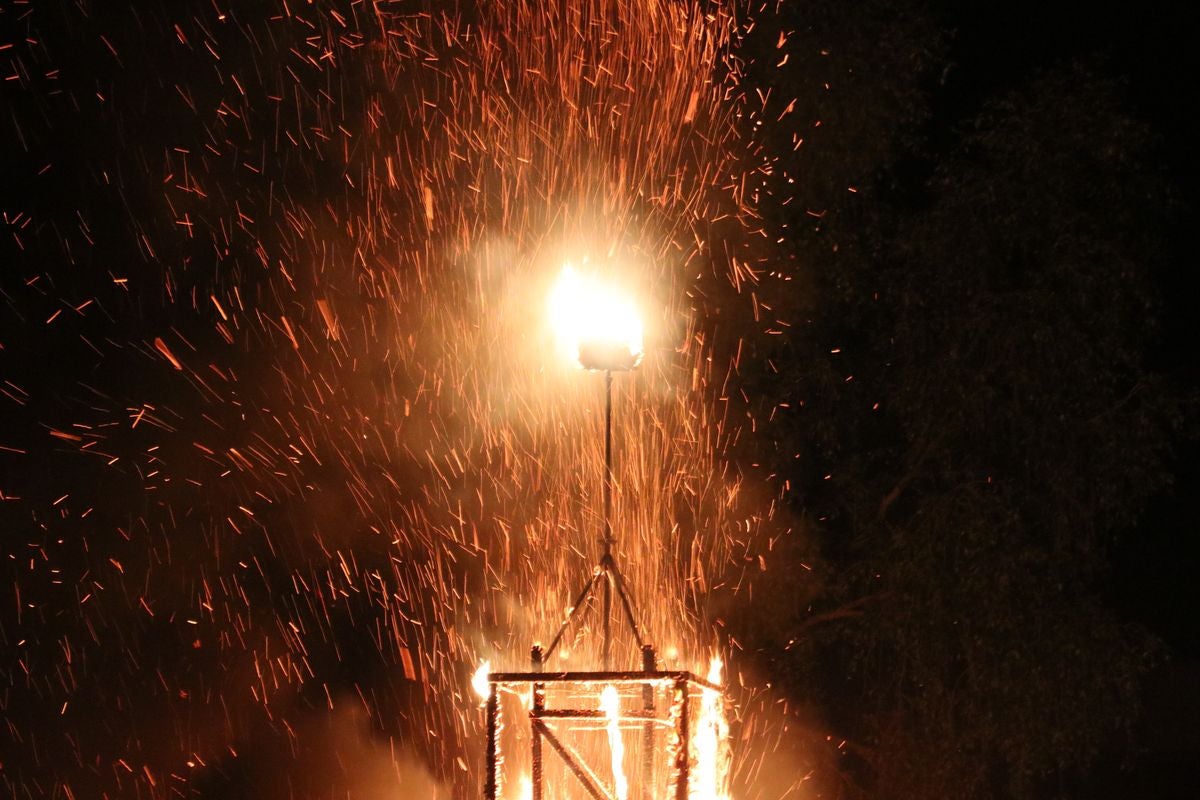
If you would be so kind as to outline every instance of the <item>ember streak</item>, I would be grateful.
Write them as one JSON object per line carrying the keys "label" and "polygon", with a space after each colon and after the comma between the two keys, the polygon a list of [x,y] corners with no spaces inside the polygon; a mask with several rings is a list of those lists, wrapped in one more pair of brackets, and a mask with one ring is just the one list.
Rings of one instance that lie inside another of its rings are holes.
{"label": "ember streak", "polygon": [[[753,18],[724,2],[648,0],[464,3],[339,0],[242,4],[167,1],[131,4],[11,4],[0,12],[6,166],[0,292],[0,488],[5,516],[0,782],[9,797],[470,797],[481,790],[483,725],[469,677],[483,658],[502,670],[572,601],[564,594],[591,561],[599,532],[601,379],[561,364],[541,309],[564,263],[586,264],[636,290],[645,316],[645,362],[635,378],[616,385],[616,547],[649,637],[674,665],[701,673],[714,649],[727,649],[704,610],[715,585],[737,586],[765,540],[788,527],[773,519],[777,487],[746,487],[726,463],[727,448],[755,423],[725,393],[737,343],[721,347],[703,308],[722,301],[776,328],[759,283],[785,279],[762,268],[753,190],[770,164],[749,135],[759,100],[742,88],[737,45]],[[560,648],[561,667],[596,657],[583,637]],[[747,687],[739,725],[765,707]]]}

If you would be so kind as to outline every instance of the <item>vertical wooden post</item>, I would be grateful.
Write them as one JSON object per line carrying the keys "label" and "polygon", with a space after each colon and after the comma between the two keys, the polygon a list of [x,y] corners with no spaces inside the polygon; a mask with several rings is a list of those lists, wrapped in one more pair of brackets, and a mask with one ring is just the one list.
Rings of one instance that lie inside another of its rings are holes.
{"label": "vertical wooden post", "polygon": [[[642,795],[645,800],[654,800],[656,785],[654,772],[655,726],[652,716],[655,709],[654,684],[647,682],[642,687],[643,710],[649,715],[643,726],[642,741],[643,758],[642,763]],[[656,654],[653,645],[647,644],[642,647],[642,667],[644,672],[653,672],[657,669]]]}
{"label": "vertical wooden post", "polygon": [[688,684],[686,678],[678,678],[675,683],[676,701],[679,705],[676,726],[679,745],[675,754],[676,760],[675,767],[676,779],[675,796],[676,800],[688,800],[690,777],[690,748],[689,699]]}
{"label": "vertical wooden post", "polygon": [[[545,708],[545,683],[534,683],[532,689],[531,732],[531,753],[532,763],[531,768],[532,800],[543,800],[544,794],[543,760],[542,755],[541,715]],[[540,673],[543,669],[543,652],[540,645],[533,645],[531,649],[532,670]]]}
{"label": "vertical wooden post", "polygon": [[486,800],[498,800],[499,794],[499,776],[498,772],[499,744],[498,740],[499,728],[499,709],[498,690],[496,684],[490,682],[486,708],[487,756],[485,794]]}

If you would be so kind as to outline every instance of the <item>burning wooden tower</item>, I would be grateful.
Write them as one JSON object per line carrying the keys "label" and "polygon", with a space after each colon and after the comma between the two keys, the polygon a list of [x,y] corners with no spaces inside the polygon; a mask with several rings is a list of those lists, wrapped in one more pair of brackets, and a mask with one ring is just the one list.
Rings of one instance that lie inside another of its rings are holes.
{"label": "burning wooden tower", "polygon": [[[599,800],[715,800],[725,797],[723,789],[726,755],[724,704],[717,661],[707,680],[688,671],[660,668],[654,646],[644,640],[630,592],[613,554],[612,507],[612,373],[635,370],[641,360],[641,325],[631,306],[584,282],[568,267],[552,301],[571,330],[573,351],[584,369],[604,372],[605,394],[602,555],[547,647],[532,646],[530,671],[487,673],[485,685],[478,687],[486,697],[486,799],[559,800],[578,797]],[[544,668],[571,626],[599,605],[602,662],[596,670],[549,671]],[[528,770],[517,787],[505,786],[506,754],[501,752],[501,730],[510,723],[528,725],[521,738],[523,754],[511,754]],[[614,661],[612,647],[614,618],[636,645]],[[608,764],[597,765],[597,753],[606,753]]]}

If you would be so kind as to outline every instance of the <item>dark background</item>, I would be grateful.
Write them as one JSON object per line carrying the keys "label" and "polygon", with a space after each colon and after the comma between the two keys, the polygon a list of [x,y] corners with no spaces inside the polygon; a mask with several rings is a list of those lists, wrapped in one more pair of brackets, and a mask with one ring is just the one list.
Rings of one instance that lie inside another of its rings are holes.
{"label": "dark background", "polygon": [[[1170,257],[1155,274],[1163,301],[1162,328],[1152,359],[1156,367],[1170,374],[1185,391],[1194,393],[1200,385],[1195,349],[1200,331],[1195,236],[1200,227],[1200,112],[1200,60],[1197,53],[1198,15],[1194,4],[1167,0],[1143,3],[985,2],[934,4],[941,23],[950,31],[948,59],[952,64],[934,98],[934,114],[929,123],[932,142],[944,141],[990,97],[1016,88],[1047,67],[1081,58],[1119,81],[1128,110],[1150,127],[1156,138],[1156,154],[1180,200],[1181,209],[1167,216]],[[1119,535],[1103,593],[1114,610],[1160,635],[1170,648],[1171,658],[1149,676],[1145,698],[1147,709],[1140,744],[1145,748],[1130,765],[1112,756],[1079,784],[1077,796],[1180,798],[1193,796],[1200,784],[1200,741],[1195,722],[1200,712],[1200,536],[1200,452],[1192,434],[1178,440],[1171,457],[1173,484],[1151,496],[1138,524]]]}
{"label": "dark background", "polygon": [[[1013,84],[1030,71],[1056,60],[1080,56],[1092,57],[1126,82],[1129,105],[1160,137],[1160,156],[1185,207],[1172,223],[1171,264],[1158,275],[1165,304],[1163,332],[1156,360],[1193,393],[1200,385],[1195,351],[1200,325],[1195,304],[1200,286],[1192,244],[1200,223],[1200,155],[1195,143],[1200,141],[1200,59],[1197,54],[1197,10],[1187,2],[1154,2],[1142,4],[988,3],[941,3],[941,12],[958,31],[953,50],[961,69],[948,83],[947,111],[968,108],[984,91]],[[1101,767],[1084,785],[1096,797],[1188,797],[1200,786],[1200,742],[1195,723],[1200,710],[1200,578],[1200,510],[1200,450],[1192,438],[1179,443],[1173,456],[1174,485],[1153,496],[1139,525],[1122,535],[1112,557],[1113,569],[1104,592],[1117,610],[1163,637],[1173,652],[1172,660],[1151,675],[1146,696],[1145,750],[1127,773],[1113,762]]]}
{"label": "dark background", "polygon": [[[870,76],[871,30],[903,30],[896,51],[930,49],[911,86],[904,83],[900,109],[882,117],[882,134],[864,121],[853,136],[813,147],[818,166],[797,165],[817,177],[807,190],[816,205],[827,197],[844,197],[843,179],[863,181],[868,211],[832,208],[826,232],[797,234],[783,246],[793,259],[806,260],[845,219],[845,248],[863,265],[873,263],[869,249],[904,241],[903,235],[857,232],[920,217],[934,202],[937,171],[958,165],[965,135],[998,99],[1027,88],[1042,75],[1077,63],[1109,83],[1121,110],[1149,132],[1142,159],[1171,202],[1139,210],[1133,224],[1114,207],[1114,248],[1144,219],[1158,220],[1148,236],[1159,252],[1148,264],[1148,282],[1157,296],[1157,326],[1146,346],[1144,369],[1162,379],[1161,390],[1180,411],[1161,458],[1169,483],[1150,481],[1147,496],[1132,499],[1136,521],[1114,526],[1085,581],[1103,609],[1161,639],[1162,652],[1144,674],[1130,671],[1144,709],[1126,739],[1114,735],[1088,763],[1070,762],[1037,778],[1031,797],[1191,798],[1200,786],[1200,627],[1195,620],[1200,604],[1200,451],[1195,434],[1195,400],[1198,391],[1195,236],[1200,227],[1200,143],[1198,28],[1192,3],[1160,1],[1119,5],[1017,2],[935,2],[787,4],[763,41],[750,39],[749,59],[773,64],[775,29],[800,30]],[[159,200],[137,194],[137,181],[118,177],[115,190],[101,173],[115,151],[137,142],[126,168],[170,138],[157,125],[156,109],[133,106],[115,114],[126,127],[116,133],[92,131],[88,112],[74,116],[36,93],[58,91],[45,84],[31,94],[0,94],[24,115],[43,115],[34,151],[55,154],[55,172],[47,181],[29,181],[38,167],[1,116],[0,208],[52,207],[65,195],[89,208],[100,261],[110,257],[133,260],[128,243],[114,233]],[[85,404],[73,376],[89,354],[72,350],[61,363],[53,342],[32,341],[10,312],[31,307],[25,280],[36,265],[6,239],[0,300],[0,379],[10,376],[73,409]],[[870,708],[851,711],[856,687],[834,686],[851,661],[835,638],[787,657],[771,634],[761,634],[764,665],[799,697],[820,696],[832,730],[871,732]],[[829,453],[865,444],[886,455],[904,436],[892,430],[870,431],[851,415],[830,424]],[[822,556],[849,574],[857,563],[854,525],[833,512],[818,534]],[[0,462],[35,501],[53,501],[65,476],[49,461],[31,466],[11,459]],[[133,337],[171,320],[169,307],[145,295],[131,314],[100,326],[108,335]],[[89,48],[59,45],[55,57],[76,76],[106,55],[82,22],[56,32],[67,43],[87,42]],[[822,489],[819,471],[796,474],[798,510],[850,507],[853,493]],[[44,440],[43,409],[24,408],[5,418],[3,445],[35,448]],[[59,281],[45,295],[84,298],[109,281],[104,271],[83,277],[51,267]],[[177,664],[203,659],[163,630],[138,645]],[[783,94],[804,94],[803,73],[761,70],[753,78]],[[886,798],[888,786],[872,786],[869,758],[850,755],[839,766],[869,793]],[[18,515],[4,521],[10,559],[24,557],[29,517]],[[7,673],[9,718],[18,720],[22,700],[10,691],[21,681],[13,658],[6,657],[0,675]],[[172,400],[171,392],[133,369],[127,391]],[[22,4],[12,3],[0,17],[0,45],[18,35]],[[763,450],[778,444],[781,472],[792,444],[809,445],[804,436],[783,429]],[[841,331],[816,323],[813,348],[827,351]],[[872,76],[862,96],[892,95],[886,76]],[[308,190],[317,198],[333,179],[315,167]],[[800,371],[807,344],[785,352],[784,368]],[[122,74],[131,87],[161,81],[157,74]],[[37,796],[38,785],[25,774],[14,783],[29,796]],[[992,797],[1004,797],[1005,775],[986,783]],[[54,775],[54,764],[36,764],[31,774]],[[887,145],[893,119],[906,133]],[[82,80],[69,88],[85,98],[92,87]],[[872,485],[870,466],[859,468],[864,488]],[[858,586],[849,585],[841,599],[852,602]],[[909,63],[880,57],[889,70]],[[10,770],[14,759],[0,752],[0,765]],[[4,646],[18,652],[5,630],[0,633]],[[1103,651],[1083,655],[1103,662]],[[935,770],[933,760],[913,768]],[[869,667],[857,679],[870,681]]]}
{"label": "dark background", "polygon": [[[950,126],[974,109],[990,93],[1018,86],[1039,68],[1084,56],[1122,80],[1129,109],[1150,125],[1158,139],[1158,154],[1184,206],[1171,221],[1170,261],[1157,275],[1164,303],[1164,328],[1153,359],[1192,391],[1200,385],[1195,349],[1200,328],[1196,307],[1198,283],[1193,238],[1200,222],[1200,151],[1195,144],[1200,140],[1200,59],[1196,50],[1197,16],[1195,5],[1184,2],[1152,2],[1143,4],[1001,3],[982,2],[969,4],[939,3],[938,10],[952,31],[951,58],[956,65],[947,76],[935,127]],[[1184,664],[1171,679],[1194,711],[1200,676],[1194,671],[1200,654],[1200,630],[1195,613],[1200,607],[1200,516],[1196,500],[1200,495],[1200,450],[1191,439],[1178,442],[1173,459],[1174,485],[1151,498],[1142,522],[1124,535],[1114,556],[1108,594],[1115,607],[1165,637]],[[1168,716],[1170,700],[1156,710]],[[1170,736],[1156,746],[1170,748]],[[1178,730],[1180,743],[1190,738]]]}

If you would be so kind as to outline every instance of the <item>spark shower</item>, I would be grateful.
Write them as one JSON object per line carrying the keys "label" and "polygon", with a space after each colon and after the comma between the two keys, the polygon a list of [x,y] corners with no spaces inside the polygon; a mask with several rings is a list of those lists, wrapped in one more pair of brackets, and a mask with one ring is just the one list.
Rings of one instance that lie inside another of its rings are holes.
{"label": "spark shower", "polygon": [[[20,534],[4,544],[11,577],[0,633],[12,657],[5,694],[4,789],[15,797],[226,796],[240,786],[270,786],[267,797],[320,796],[327,786],[467,798],[481,789],[483,722],[469,680],[481,660],[504,671],[564,610],[598,532],[600,376],[580,373],[559,359],[543,304],[564,263],[586,265],[637,294],[646,358],[636,380],[618,383],[614,517],[622,566],[664,660],[703,675],[721,642],[707,615],[707,594],[741,568],[740,553],[772,523],[772,491],[745,487],[725,455],[752,421],[730,413],[726,390],[736,346],[720,346],[710,309],[723,303],[769,315],[751,294],[763,248],[752,195],[768,160],[755,145],[737,44],[753,20],[733,3],[654,0],[465,3],[280,0],[251,8],[206,1],[119,8],[30,6],[5,13],[16,34],[1,44],[16,143],[31,187],[22,206],[2,209],[21,281],[5,291],[3,504]],[[596,657],[582,634],[558,648],[555,670]]]}

